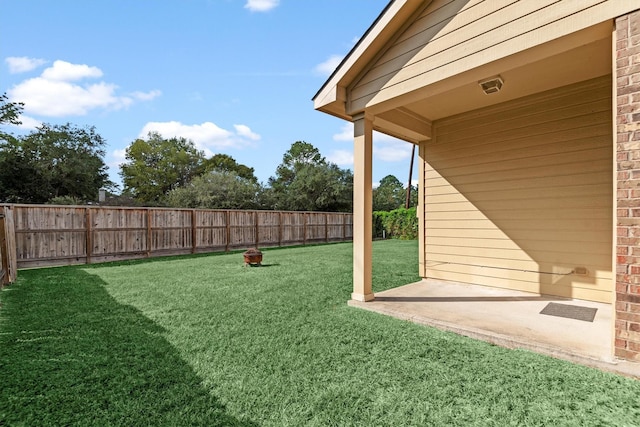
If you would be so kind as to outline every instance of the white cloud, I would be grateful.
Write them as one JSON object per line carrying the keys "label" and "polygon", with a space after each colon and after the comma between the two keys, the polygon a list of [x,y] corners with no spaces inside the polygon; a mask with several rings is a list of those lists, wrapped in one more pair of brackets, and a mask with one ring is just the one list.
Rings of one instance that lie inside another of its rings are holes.
{"label": "white cloud", "polygon": [[378,160],[386,162],[399,162],[410,158],[411,154],[412,144],[377,132],[374,135],[374,155]]}
{"label": "white cloud", "polygon": [[[393,137],[373,131],[373,154],[377,160],[388,162],[398,162],[410,158],[411,152],[411,144]],[[339,133],[334,134],[332,138],[336,141],[353,142],[354,136],[353,127],[353,123],[345,123],[341,128]]]}
{"label": "white cloud", "polygon": [[98,78],[103,76],[103,72],[99,68],[82,64],[74,64],[64,61],[56,60],[51,67],[45,69],[42,74],[41,77],[46,80],[59,81],[74,81],[81,80],[85,78]]}
{"label": "white cloud", "polygon": [[251,131],[251,130],[248,126],[244,125],[233,125],[236,130],[236,131],[239,136],[244,137],[253,141],[256,141],[260,139],[260,135],[257,134]]}
{"label": "white cloud", "polygon": [[22,124],[18,126],[18,128],[28,130],[34,130],[42,124],[42,122],[34,118],[28,116],[22,115],[21,115],[19,119],[22,123]]}
{"label": "white cloud", "polygon": [[52,117],[61,117],[75,115],[85,115],[95,109],[110,109],[115,110],[125,108],[137,101],[148,101],[160,95],[160,91],[154,90],[146,93],[142,92],[134,92],[128,96],[121,96],[116,93],[118,87],[114,84],[102,81],[95,83],[80,83],[79,80],[101,78],[103,74],[99,68],[82,64],[73,64],[58,60],[52,66],[45,69],[40,76],[22,81],[6,92],[13,102],[21,102],[25,104],[24,111],[33,114]]}
{"label": "white cloud", "polygon": [[109,153],[107,162],[107,166],[110,168],[119,169],[120,165],[126,163],[126,149],[116,149]]}
{"label": "white cloud", "polygon": [[270,10],[278,6],[280,0],[247,0],[246,4],[245,4],[244,8],[248,9],[253,12],[265,12]]}
{"label": "white cloud", "polygon": [[321,63],[317,65],[314,69],[315,72],[324,76],[330,76],[338,66],[341,62],[344,57],[340,55],[331,55],[328,59]]}
{"label": "white cloud", "polygon": [[327,160],[332,163],[334,163],[341,167],[348,166],[353,166],[354,159],[353,152],[348,150],[336,150],[327,156]]}
{"label": "white cloud", "polygon": [[32,117],[24,115],[19,115],[19,121],[22,123],[18,125],[11,124],[9,123],[2,125],[8,127],[18,129],[25,131],[29,131],[34,130],[42,124],[42,122]]}
{"label": "white cloud", "polygon": [[334,141],[338,141],[353,142],[354,138],[354,136],[353,123],[345,123],[341,128],[339,133],[333,135],[333,137],[332,137]]}
{"label": "white cloud", "polygon": [[142,101],[149,101],[161,95],[163,93],[159,90],[154,90],[147,92],[143,92],[137,91],[132,93],[131,95],[134,99]]}
{"label": "white cloud", "polygon": [[32,58],[24,57],[8,57],[4,60],[8,65],[10,74],[13,74],[25,72],[33,70],[47,63],[47,61],[43,59]]}
{"label": "white cloud", "polygon": [[247,125],[234,125],[235,132],[223,129],[211,122],[205,122],[201,124],[188,125],[177,121],[172,121],[168,122],[149,122],[144,126],[139,135],[140,138],[146,138],[149,132],[157,132],[165,138],[182,137],[193,141],[197,148],[204,151],[207,156],[214,154],[214,152],[224,148],[243,146],[260,139],[260,135],[256,134]]}
{"label": "white cloud", "polygon": [[61,81],[52,81],[37,77],[23,82],[8,91],[11,100],[18,100],[25,103],[24,110],[29,113],[46,116],[57,117],[72,115],[85,115],[92,109],[100,107],[121,107],[130,104],[130,99],[117,97],[113,94],[116,89],[115,85],[110,85],[103,82],[85,86],[81,86]]}

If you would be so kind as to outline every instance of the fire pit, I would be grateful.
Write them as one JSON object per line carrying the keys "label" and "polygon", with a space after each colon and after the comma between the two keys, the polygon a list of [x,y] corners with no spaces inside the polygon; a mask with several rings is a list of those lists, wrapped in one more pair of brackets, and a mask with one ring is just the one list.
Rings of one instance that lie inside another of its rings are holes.
{"label": "fire pit", "polygon": [[251,265],[255,265],[260,266],[262,261],[262,256],[263,258],[262,252],[256,248],[253,248],[249,249],[243,253],[245,266]]}

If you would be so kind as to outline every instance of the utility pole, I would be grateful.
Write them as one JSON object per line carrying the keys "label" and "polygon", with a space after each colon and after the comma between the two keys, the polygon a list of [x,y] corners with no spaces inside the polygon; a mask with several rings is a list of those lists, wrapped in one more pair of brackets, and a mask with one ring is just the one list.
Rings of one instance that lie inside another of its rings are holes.
{"label": "utility pole", "polygon": [[415,144],[413,144],[412,148],[412,152],[410,166],[408,184],[406,194],[406,198],[405,207],[407,210],[410,206],[411,190],[412,175],[413,167],[415,152]]}

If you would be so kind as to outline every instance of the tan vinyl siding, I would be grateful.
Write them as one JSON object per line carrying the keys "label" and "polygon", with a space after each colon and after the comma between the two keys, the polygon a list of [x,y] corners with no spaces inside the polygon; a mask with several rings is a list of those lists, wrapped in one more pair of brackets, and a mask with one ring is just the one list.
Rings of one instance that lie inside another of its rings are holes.
{"label": "tan vinyl siding", "polygon": [[434,0],[376,61],[361,78],[352,85],[347,110],[358,111],[364,108],[446,79],[450,77],[609,20],[634,8],[631,0],[545,0],[527,1],[505,0]]}
{"label": "tan vinyl siding", "polygon": [[[423,146],[424,166],[425,243],[424,272],[427,277],[607,302],[611,301],[612,273],[612,166],[611,75],[601,78],[433,122],[433,140]],[[570,274],[577,267],[587,268],[587,275]]]}

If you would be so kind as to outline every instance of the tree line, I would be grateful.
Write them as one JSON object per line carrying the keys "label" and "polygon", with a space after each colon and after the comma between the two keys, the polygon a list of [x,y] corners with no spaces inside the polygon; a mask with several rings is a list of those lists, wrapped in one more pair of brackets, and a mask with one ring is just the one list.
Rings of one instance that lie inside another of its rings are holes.
{"label": "tree line", "polygon": [[[62,125],[42,124],[28,134],[17,136],[0,130],[0,203],[19,203],[83,204],[97,201],[99,190],[106,189],[108,196],[103,205],[164,206],[181,208],[252,209],[345,212],[352,212],[353,190],[353,175],[349,169],[342,169],[322,156],[318,149],[306,141],[295,141],[284,154],[281,162],[266,183],[260,183],[254,173],[254,168],[238,163],[233,157],[221,153],[208,157],[190,140],[180,137],[165,138],[159,133],[151,132],[144,138],[138,138],[127,147],[124,161],[119,170],[123,185],[122,191],[109,179],[107,166],[104,161],[106,142],[92,126],[80,127],[69,123]],[[406,190],[396,177],[389,175],[382,180],[373,195],[374,209],[388,211],[405,205]],[[21,124],[19,118],[24,106],[20,103],[10,102],[4,93],[0,98],[0,126]],[[412,203],[417,202],[417,191],[412,191]]]}

